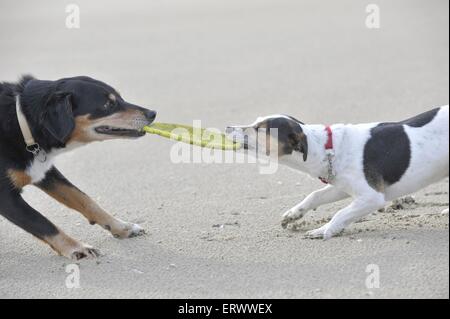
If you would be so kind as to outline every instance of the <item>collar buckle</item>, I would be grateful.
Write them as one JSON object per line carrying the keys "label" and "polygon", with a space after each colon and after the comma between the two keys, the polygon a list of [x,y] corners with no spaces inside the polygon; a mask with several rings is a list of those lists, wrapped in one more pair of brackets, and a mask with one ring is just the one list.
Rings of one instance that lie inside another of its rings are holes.
{"label": "collar buckle", "polygon": [[37,143],[33,143],[35,144],[27,145],[26,148],[27,152],[31,153],[37,160],[43,163],[45,162],[47,158],[47,152],[46,154],[45,150],[41,149],[40,145]]}
{"label": "collar buckle", "polygon": [[30,153],[31,153],[36,156],[41,150],[40,145],[37,143],[33,143],[35,144],[28,145],[26,146],[26,150]]}

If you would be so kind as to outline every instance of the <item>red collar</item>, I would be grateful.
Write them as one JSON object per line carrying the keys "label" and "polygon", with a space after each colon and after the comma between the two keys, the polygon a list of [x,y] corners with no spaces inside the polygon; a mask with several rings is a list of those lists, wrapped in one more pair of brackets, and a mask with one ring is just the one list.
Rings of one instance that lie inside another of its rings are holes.
{"label": "red collar", "polygon": [[[330,126],[326,126],[325,129],[325,130],[327,133],[327,141],[324,147],[328,151],[333,149],[333,134],[332,130]],[[319,180],[326,184],[330,183],[328,179],[323,177],[319,177]]]}
{"label": "red collar", "polygon": [[326,129],[328,139],[325,145],[325,149],[328,150],[333,149],[333,135],[332,130],[330,126],[326,126],[325,131]]}

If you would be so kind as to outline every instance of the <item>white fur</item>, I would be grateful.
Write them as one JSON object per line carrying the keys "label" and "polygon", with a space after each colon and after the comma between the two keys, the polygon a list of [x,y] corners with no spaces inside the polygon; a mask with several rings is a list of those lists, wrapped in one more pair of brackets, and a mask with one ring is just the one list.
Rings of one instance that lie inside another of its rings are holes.
{"label": "white fur", "polygon": [[45,162],[42,162],[35,158],[27,168],[26,170],[26,174],[31,177],[31,182],[34,184],[41,182],[45,177],[48,170],[52,168],[54,161],[54,155],[50,153],[49,153]]}
{"label": "white fur", "polygon": [[[354,221],[384,206],[386,202],[417,191],[426,186],[449,176],[449,106],[443,106],[433,120],[425,126],[416,128],[405,125],[405,131],[410,141],[411,149],[411,160],[408,168],[399,181],[387,187],[381,192],[375,190],[368,183],[363,172],[363,159],[364,147],[370,137],[370,129],[374,127],[379,123],[351,125],[332,125],[335,156],[332,164],[337,177],[330,184],[306,197],[303,201],[283,214],[282,227],[304,216],[306,212],[327,203],[331,203],[349,197],[353,198],[352,203],[335,214],[330,222],[319,228],[306,233],[308,237],[327,239],[337,234]],[[326,176],[328,168],[324,146],[327,140],[327,135],[322,125],[302,125],[302,129],[308,138],[308,160],[303,163],[298,153],[280,159],[291,167],[305,172],[313,177]]]}
{"label": "white fur", "polygon": [[73,143],[68,145],[64,148],[55,150],[53,150],[46,155],[46,161],[44,162],[39,161],[36,157],[27,167],[25,171],[27,175],[31,177],[31,182],[34,184],[41,182],[45,177],[47,172],[53,167],[55,158],[59,155],[73,150],[78,147],[83,145],[80,143]]}

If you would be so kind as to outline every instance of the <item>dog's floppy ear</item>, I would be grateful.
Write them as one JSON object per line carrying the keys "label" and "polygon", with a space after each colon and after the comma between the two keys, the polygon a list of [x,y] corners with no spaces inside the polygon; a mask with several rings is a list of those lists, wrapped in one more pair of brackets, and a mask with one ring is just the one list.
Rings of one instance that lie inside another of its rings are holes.
{"label": "dog's floppy ear", "polygon": [[57,140],[62,144],[66,143],[73,131],[75,127],[75,122],[72,110],[71,94],[63,92],[56,92],[47,100],[46,110],[43,115],[42,121],[43,125],[50,134]]}
{"label": "dog's floppy ear", "polygon": [[300,128],[300,131],[298,132],[293,133],[289,134],[289,138],[290,142],[292,145],[294,150],[301,152],[303,155],[303,160],[305,161],[307,160],[308,152],[308,146],[307,137]]}

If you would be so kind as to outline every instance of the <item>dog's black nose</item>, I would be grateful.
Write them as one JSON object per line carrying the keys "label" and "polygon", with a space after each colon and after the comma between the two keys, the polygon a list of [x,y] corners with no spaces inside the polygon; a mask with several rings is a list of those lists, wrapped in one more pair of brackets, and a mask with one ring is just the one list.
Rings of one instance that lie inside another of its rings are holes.
{"label": "dog's black nose", "polygon": [[153,122],[156,117],[157,113],[154,111],[150,110],[146,110],[144,113],[145,116],[147,120],[150,120],[148,121]]}

